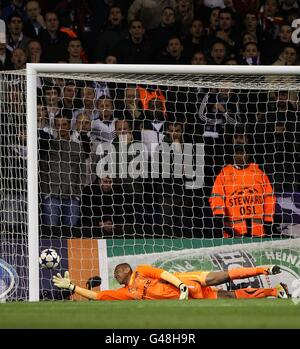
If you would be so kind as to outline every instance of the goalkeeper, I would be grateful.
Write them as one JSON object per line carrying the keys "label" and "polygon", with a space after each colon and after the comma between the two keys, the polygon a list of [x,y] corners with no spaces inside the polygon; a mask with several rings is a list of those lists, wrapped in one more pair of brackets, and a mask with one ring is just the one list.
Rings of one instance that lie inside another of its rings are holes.
{"label": "goalkeeper", "polygon": [[232,291],[218,290],[216,286],[235,279],[247,278],[259,275],[273,275],[281,272],[280,267],[276,265],[269,267],[236,268],[228,271],[208,272],[197,271],[172,274],[162,269],[146,265],[139,265],[134,272],[128,263],[123,263],[116,266],[114,272],[114,276],[117,281],[122,287],[114,290],[94,291],[83,288],[76,285],[71,281],[68,270],[63,277],[59,274],[53,277],[54,284],[59,288],[68,289],[72,292],[89,299],[96,300],[142,300],[177,299],[181,300],[190,299],[206,299],[229,298],[261,298],[271,296],[281,298],[289,298],[287,286],[281,283],[276,288],[245,288]]}

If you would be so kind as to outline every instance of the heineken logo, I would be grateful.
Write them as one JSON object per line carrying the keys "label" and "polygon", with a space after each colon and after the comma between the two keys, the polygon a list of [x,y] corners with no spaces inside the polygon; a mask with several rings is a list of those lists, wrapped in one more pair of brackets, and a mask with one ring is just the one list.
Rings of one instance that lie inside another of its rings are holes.
{"label": "heineken logo", "polygon": [[289,264],[287,265],[294,267],[298,274],[300,267],[300,257],[299,253],[293,253],[292,254],[290,250],[280,250],[278,251],[266,251],[265,254],[266,258],[272,260],[277,261],[284,264]]}

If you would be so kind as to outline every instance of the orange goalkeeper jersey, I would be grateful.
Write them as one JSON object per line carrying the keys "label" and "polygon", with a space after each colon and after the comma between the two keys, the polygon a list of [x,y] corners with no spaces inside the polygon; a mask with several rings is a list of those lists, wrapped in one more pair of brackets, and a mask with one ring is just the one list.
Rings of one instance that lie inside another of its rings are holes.
{"label": "orange goalkeeper jersey", "polygon": [[[161,279],[161,274],[165,270],[146,265],[141,265],[136,268],[131,277],[128,285],[117,289],[97,292],[97,300],[140,300],[142,299],[147,300],[170,299],[179,299],[180,292],[178,288],[171,284]],[[174,275],[187,285],[189,289],[189,298],[217,298],[217,292],[214,288],[201,285],[200,281],[202,272],[198,271],[197,272],[187,273],[175,273]]]}

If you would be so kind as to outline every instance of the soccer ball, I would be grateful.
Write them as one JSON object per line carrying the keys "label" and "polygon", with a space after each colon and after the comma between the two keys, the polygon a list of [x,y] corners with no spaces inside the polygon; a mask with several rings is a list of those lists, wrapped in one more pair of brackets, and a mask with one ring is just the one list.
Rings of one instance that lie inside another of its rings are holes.
{"label": "soccer ball", "polygon": [[42,268],[52,269],[57,268],[60,262],[60,257],[54,249],[49,248],[42,251],[39,258],[39,263]]}

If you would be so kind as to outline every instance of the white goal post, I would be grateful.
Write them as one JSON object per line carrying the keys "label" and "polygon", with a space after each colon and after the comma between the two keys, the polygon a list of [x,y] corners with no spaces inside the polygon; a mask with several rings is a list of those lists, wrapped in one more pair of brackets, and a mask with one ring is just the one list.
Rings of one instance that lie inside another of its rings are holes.
{"label": "white goal post", "polygon": [[[271,87],[276,85],[277,90],[284,89],[290,89],[292,85],[300,90],[299,79],[300,71],[300,67],[292,66],[190,66],[134,65],[79,64],[27,64],[26,73],[27,95],[27,134],[28,156],[27,160],[28,172],[28,230],[29,264],[29,301],[38,301],[40,296],[39,293],[39,267],[37,262],[39,255],[39,229],[38,190],[38,182],[37,133],[37,78],[39,74],[53,74],[62,73],[68,75],[76,74],[83,75],[87,74],[96,76],[101,74],[116,75],[125,74],[129,76],[133,76],[137,75],[146,77],[163,74],[166,83],[170,80],[179,75],[183,86],[189,86],[189,78],[191,76],[192,86],[202,86],[206,86],[210,83],[213,87],[218,86],[218,81],[221,81],[222,86],[231,86],[237,77],[241,85],[241,77],[245,77],[245,87],[253,82],[251,78],[259,76],[270,78],[266,88]],[[285,77],[295,77],[295,81],[292,79],[287,86],[285,82]],[[183,83],[182,75],[186,76],[187,83]],[[208,79],[202,80],[202,76],[211,77],[211,81]]]}

